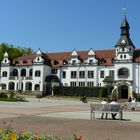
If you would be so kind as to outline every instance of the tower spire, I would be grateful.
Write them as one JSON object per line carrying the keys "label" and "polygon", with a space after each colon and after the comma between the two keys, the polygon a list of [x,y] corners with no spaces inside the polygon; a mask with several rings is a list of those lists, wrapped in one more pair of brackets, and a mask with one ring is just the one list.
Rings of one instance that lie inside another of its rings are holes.
{"label": "tower spire", "polygon": [[130,29],[128,22],[126,18],[126,16],[124,16],[124,18],[120,28],[121,28],[121,35],[124,35],[129,36],[129,27]]}
{"label": "tower spire", "polygon": [[122,10],[124,16],[126,16],[127,8],[123,7]]}

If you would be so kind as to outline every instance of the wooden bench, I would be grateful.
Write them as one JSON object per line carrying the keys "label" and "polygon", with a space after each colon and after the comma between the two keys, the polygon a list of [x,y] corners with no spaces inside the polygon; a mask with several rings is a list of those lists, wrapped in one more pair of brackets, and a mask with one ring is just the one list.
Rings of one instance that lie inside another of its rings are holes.
{"label": "wooden bench", "polygon": [[119,113],[119,119],[122,120],[123,118],[123,109],[120,104],[108,104],[110,103],[104,104],[99,103],[97,104],[91,104],[90,106],[91,113],[90,116],[91,114],[90,118],[92,119],[95,119],[95,113]]}

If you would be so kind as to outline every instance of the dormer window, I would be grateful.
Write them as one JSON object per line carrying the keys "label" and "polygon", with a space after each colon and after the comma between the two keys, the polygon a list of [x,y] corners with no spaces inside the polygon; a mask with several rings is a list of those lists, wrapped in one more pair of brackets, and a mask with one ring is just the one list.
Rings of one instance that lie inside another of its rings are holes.
{"label": "dormer window", "polygon": [[93,60],[89,60],[89,64],[93,64]]}
{"label": "dormer window", "polygon": [[125,51],[125,48],[123,46],[122,51]]}
{"label": "dormer window", "polygon": [[68,63],[65,59],[63,62],[63,65],[69,64]]}
{"label": "dormer window", "polygon": [[23,64],[27,64],[27,61],[25,60],[24,59]]}
{"label": "dormer window", "polygon": [[38,56],[37,61],[40,61],[40,58]]}
{"label": "dormer window", "polygon": [[54,60],[54,65],[58,65],[60,63],[58,61]]}
{"label": "dormer window", "polygon": [[15,61],[15,64],[19,64],[19,61]]}
{"label": "dormer window", "polygon": [[7,60],[5,60],[5,63],[7,63]]}
{"label": "dormer window", "polygon": [[73,60],[72,63],[74,66],[76,64],[76,60]]}

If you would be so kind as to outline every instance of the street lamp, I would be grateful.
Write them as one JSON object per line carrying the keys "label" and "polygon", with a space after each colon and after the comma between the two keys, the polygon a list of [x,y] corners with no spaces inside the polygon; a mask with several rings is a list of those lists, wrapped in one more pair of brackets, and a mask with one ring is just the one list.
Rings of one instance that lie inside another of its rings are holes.
{"label": "street lamp", "polygon": [[53,97],[54,95],[54,91],[53,90],[55,85],[54,82],[55,84],[54,78],[51,82],[51,92]]}

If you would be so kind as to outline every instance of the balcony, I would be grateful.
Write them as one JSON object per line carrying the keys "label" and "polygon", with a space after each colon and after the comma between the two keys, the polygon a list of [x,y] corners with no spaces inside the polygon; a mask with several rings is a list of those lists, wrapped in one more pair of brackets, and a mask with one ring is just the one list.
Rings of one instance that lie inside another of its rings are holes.
{"label": "balcony", "polygon": [[28,76],[30,77],[25,77],[25,80],[32,80],[32,76]]}
{"label": "balcony", "polygon": [[11,76],[10,75],[9,80],[16,80],[16,77],[15,76]]}

